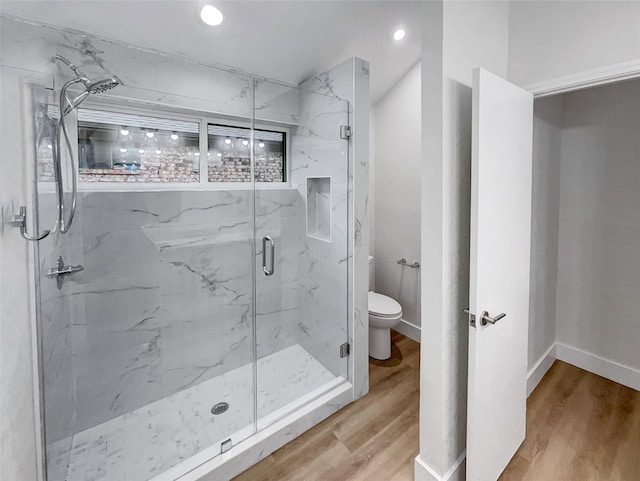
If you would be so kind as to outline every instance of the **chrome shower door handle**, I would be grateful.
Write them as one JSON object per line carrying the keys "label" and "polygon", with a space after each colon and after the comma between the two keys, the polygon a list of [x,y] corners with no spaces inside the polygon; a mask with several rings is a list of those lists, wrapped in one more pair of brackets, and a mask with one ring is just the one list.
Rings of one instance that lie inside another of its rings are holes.
{"label": "chrome shower door handle", "polygon": [[[274,271],[275,244],[273,240],[270,236],[264,236],[262,242],[262,265],[263,271],[265,275],[269,276],[273,275]],[[266,253],[268,241],[270,249],[270,266],[271,267],[267,268],[267,257]]]}

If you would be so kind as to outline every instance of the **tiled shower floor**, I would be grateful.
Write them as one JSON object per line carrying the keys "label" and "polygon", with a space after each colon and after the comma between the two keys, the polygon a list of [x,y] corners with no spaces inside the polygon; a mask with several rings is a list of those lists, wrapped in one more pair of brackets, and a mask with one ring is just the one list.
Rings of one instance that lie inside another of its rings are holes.
{"label": "tiled shower floor", "polygon": [[[175,394],[76,434],[71,437],[48,446],[48,481],[146,481],[206,448],[218,446],[225,439],[233,437],[235,444],[238,432],[251,434],[253,417],[252,368],[250,363]],[[301,397],[335,380],[335,376],[298,344],[258,360],[258,420],[294,402]],[[211,407],[218,402],[228,402],[230,407],[225,413],[215,416],[211,414]]]}

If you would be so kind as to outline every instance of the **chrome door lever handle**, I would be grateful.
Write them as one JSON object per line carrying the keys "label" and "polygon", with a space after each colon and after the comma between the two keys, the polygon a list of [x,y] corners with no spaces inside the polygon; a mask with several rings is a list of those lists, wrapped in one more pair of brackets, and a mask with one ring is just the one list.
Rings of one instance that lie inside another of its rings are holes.
{"label": "chrome door lever handle", "polygon": [[482,326],[486,326],[488,324],[495,324],[506,316],[506,313],[501,313],[497,315],[494,317],[490,317],[488,312],[484,310],[481,316],[481,324]]}

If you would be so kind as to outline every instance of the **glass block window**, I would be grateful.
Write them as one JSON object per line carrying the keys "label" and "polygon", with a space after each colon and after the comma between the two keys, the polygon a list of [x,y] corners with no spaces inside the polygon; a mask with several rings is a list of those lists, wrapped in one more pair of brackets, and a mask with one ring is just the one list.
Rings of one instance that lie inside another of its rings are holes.
{"label": "glass block window", "polygon": [[[228,126],[216,124],[208,124],[208,182],[251,182],[251,130],[248,128]],[[255,157],[256,161],[255,172],[257,182],[286,182],[286,167],[285,150],[286,134],[282,132],[255,129]]]}
{"label": "glass block window", "polygon": [[115,112],[87,109],[78,109],[78,158],[80,182],[176,183],[199,183],[200,154],[199,141],[199,122],[193,122]]}

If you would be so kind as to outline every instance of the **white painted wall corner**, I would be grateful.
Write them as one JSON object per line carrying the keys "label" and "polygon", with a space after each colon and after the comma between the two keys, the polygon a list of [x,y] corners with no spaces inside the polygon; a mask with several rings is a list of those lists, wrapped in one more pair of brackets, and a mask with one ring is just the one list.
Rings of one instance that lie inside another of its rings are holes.
{"label": "white painted wall corner", "polygon": [[530,396],[537,386],[556,360],[556,343],[554,342],[540,358],[527,374],[527,397]]}

